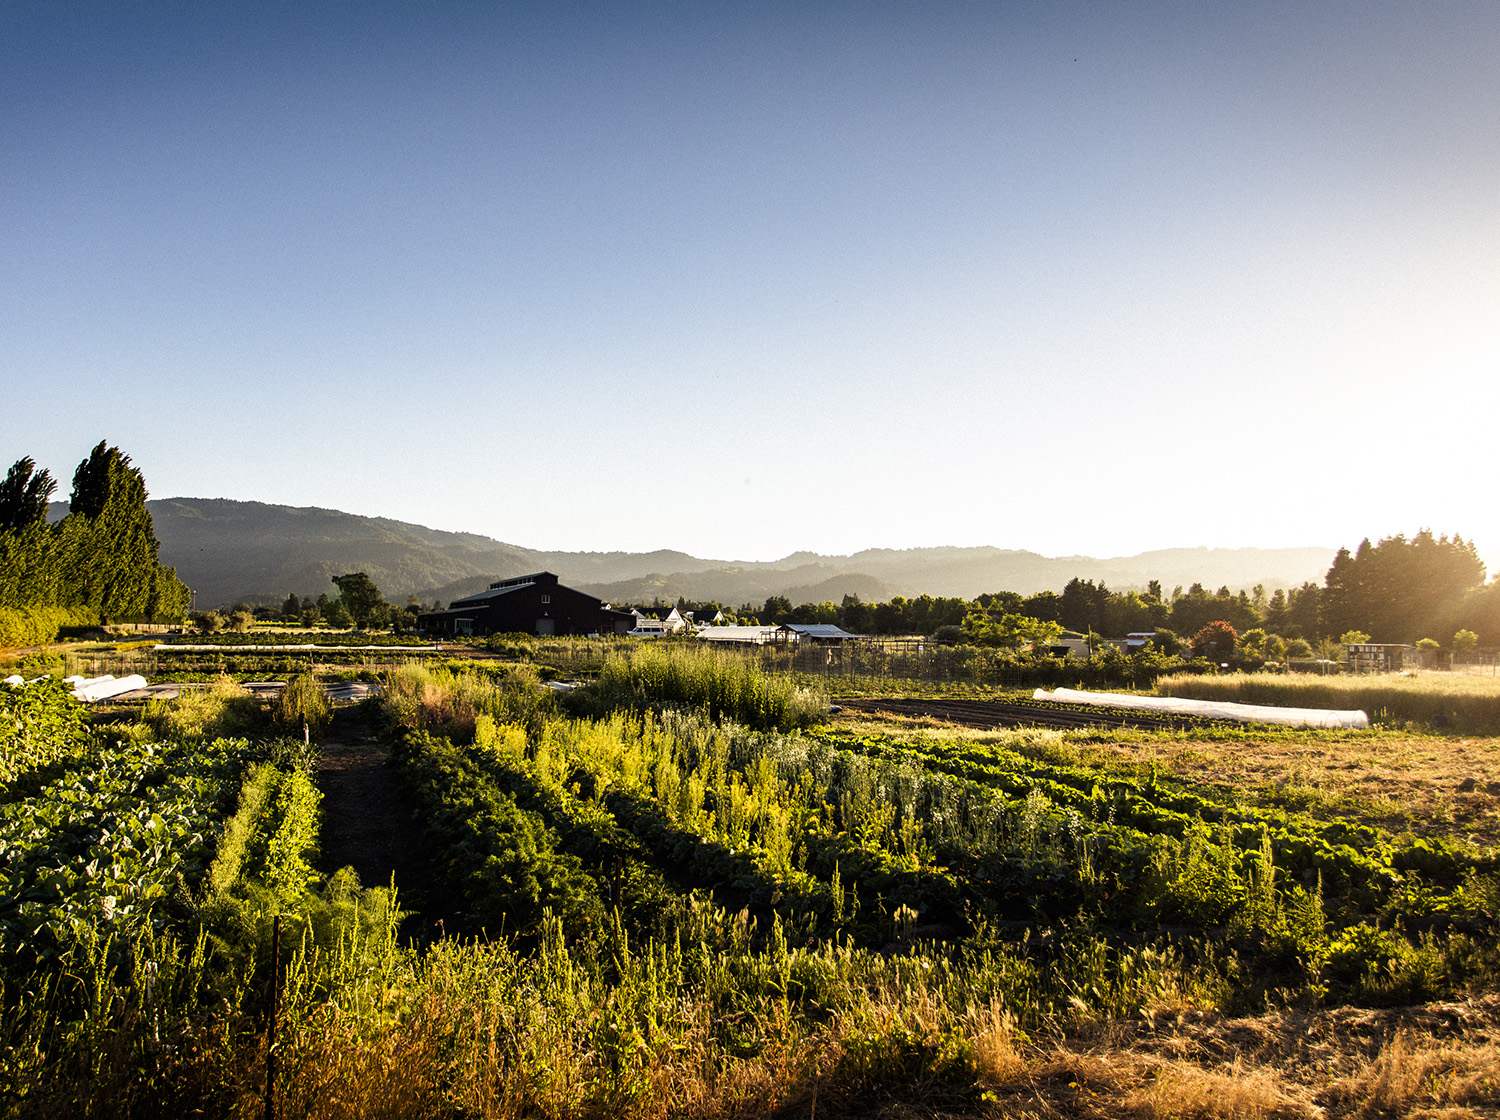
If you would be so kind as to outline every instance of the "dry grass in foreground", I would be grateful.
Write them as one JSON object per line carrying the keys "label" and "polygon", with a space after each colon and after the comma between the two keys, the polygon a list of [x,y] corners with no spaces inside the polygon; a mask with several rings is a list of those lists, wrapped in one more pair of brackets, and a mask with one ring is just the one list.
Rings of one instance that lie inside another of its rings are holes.
{"label": "dry grass in foreground", "polygon": [[1500,1001],[1492,999],[1377,1012],[1351,1008],[1315,1013],[1289,1012],[1243,1020],[1202,1016],[1153,1023],[1121,1024],[1057,1047],[1032,1049],[1023,1063],[992,1083],[986,1095],[993,1107],[990,1115],[1048,1120],[1058,1117],[1130,1117],[1139,1120],[1287,1120],[1319,1117],[1358,1120],[1406,1116],[1450,1120],[1500,1116],[1500,1048],[1495,1041],[1500,1023]]}
{"label": "dry grass in foreground", "polygon": [[[360,1118],[468,1117],[495,1120],[523,1117],[731,1120],[853,1120],[870,1117],[886,1120],[1062,1120],[1382,1120],[1389,1117],[1455,1120],[1500,1116],[1500,997],[1378,1012],[1351,1008],[1228,1019],[1206,1012],[1168,1011],[1148,1020],[1099,1024],[1061,1040],[1028,1040],[999,1008],[977,1009],[965,1032],[973,1046],[964,1062],[931,1064],[847,1022],[834,1021],[811,1035],[768,1020],[763,1052],[745,1061],[693,1047],[682,1053],[662,1053],[605,1096],[581,1093],[568,1074],[581,1056],[561,1051],[533,1053],[531,1067],[514,1062],[513,1041],[474,1024],[489,1041],[476,1047],[455,1037],[451,1009],[436,1006],[375,1031],[332,1014],[297,1038],[278,1115],[349,1120]],[[259,1118],[259,1071],[253,1059],[233,1116]],[[906,1076],[893,1076],[893,1064],[912,1063]],[[455,1049],[468,1054],[455,1066]]]}

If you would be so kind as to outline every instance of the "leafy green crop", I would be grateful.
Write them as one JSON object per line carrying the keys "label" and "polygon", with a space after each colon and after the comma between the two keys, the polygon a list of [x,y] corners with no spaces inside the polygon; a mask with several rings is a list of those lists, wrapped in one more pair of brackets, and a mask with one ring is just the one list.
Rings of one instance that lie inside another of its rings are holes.
{"label": "leafy green crop", "polygon": [[419,732],[407,735],[403,769],[423,808],[427,831],[438,850],[448,853],[454,883],[468,901],[472,923],[492,935],[525,936],[539,931],[545,911],[555,913],[574,935],[603,928],[605,914],[594,882],[585,873],[577,856],[558,850],[557,837],[536,814],[519,808],[514,797],[497,788],[473,757],[450,743]]}
{"label": "leafy green crop", "polygon": [[192,913],[193,893],[214,849],[216,814],[232,784],[240,742],[222,740],[196,745],[125,744],[89,750],[70,761],[32,792],[0,805],[0,959],[13,976],[56,956],[84,930],[97,929],[129,937]]}
{"label": "leafy green crop", "polygon": [[90,737],[82,704],[72,697],[70,687],[57,678],[45,676],[21,686],[0,684],[0,783],[8,782],[26,770],[49,763],[83,747]]}

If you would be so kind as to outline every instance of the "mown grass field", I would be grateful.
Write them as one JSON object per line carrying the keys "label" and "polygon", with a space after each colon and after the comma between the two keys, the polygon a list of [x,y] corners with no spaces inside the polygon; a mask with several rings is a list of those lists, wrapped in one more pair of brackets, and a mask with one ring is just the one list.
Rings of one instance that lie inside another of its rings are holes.
{"label": "mown grass field", "polygon": [[827,718],[809,680],[766,679],[737,662],[651,650],[634,662],[606,657],[594,686],[558,694],[529,663],[386,665],[381,698],[333,720],[340,752],[371,751],[370,779],[389,783],[402,809],[382,824],[427,870],[391,894],[319,862],[318,754],[287,733],[327,718],[307,680],[271,710],[236,692],[232,683],[130,714],[88,736],[63,698],[44,696],[0,725],[0,746],[15,760],[0,791],[0,1005],[0,1115],[264,1115],[272,1023],[277,1031],[272,1096],[280,1116],[801,1116],[1470,1117],[1500,1110],[1500,802],[1499,739],[1405,721],[1361,733],[1218,727],[1173,732],[970,730],[921,719]]}

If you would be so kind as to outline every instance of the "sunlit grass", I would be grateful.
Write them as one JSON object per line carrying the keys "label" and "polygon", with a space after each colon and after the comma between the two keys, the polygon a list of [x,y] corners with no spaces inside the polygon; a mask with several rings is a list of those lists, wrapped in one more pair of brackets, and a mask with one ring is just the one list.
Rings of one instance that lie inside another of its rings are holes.
{"label": "sunlit grass", "polygon": [[753,661],[736,653],[673,645],[644,646],[633,653],[612,655],[606,662],[594,687],[602,696],[621,699],[634,696],[647,702],[680,705],[703,710],[716,717],[726,717],[752,727],[787,730],[808,725],[820,719],[828,703],[824,693],[801,686],[784,674],[768,673]]}
{"label": "sunlit grass", "polygon": [[1157,681],[1157,695],[1274,706],[1340,710],[1364,710],[1374,720],[1390,723],[1415,722],[1473,732],[1500,733],[1500,679],[1459,674],[1433,672],[1427,673],[1346,676],[1342,675],[1241,673],[1213,676],[1170,676]]}

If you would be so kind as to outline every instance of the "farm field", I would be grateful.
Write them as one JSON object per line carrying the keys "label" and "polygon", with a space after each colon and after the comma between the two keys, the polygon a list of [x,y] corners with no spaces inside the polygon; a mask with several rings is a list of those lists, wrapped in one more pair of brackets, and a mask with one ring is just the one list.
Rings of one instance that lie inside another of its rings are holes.
{"label": "farm field", "polygon": [[829,716],[806,682],[693,651],[607,656],[594,683],[560,694],[525,663],[385,664],[379,697],[332,713],[304,675],[270,706],[228,683],[127,711],[85,736],[63,697],[19,715],[7,757],[21,758],[0,787],[0,920],[5,923],[0,1115],[264,1115],[268,1082],[280,1116],[1480,1116],[1500,1109],[1500,863],[1496,739],[1413,726],[1332,732],[1210,725],[991,730],[876,707]]}
{"label": "farm field", "polygon": [[[1404,729],[1334,732],[1174,728],[1162,734],[1113,728],[1107,722],[1070,735],[1026,734],[1024,750],[1047,757],[1068,758],[1081,765],[1135,775],[1170,774],[1245,802],[1293,808],[1313,816],[1351,820],[1379,828],[1393,836],[1409,832],[1419,837],[1460,839],[1484,847],[1500,846],[1500,738],[1414,732]],[[913,700],[908,706],[924,714],[909,715],[886,705],[851,702],[834,723],[856,734],[881,734],[989,744],[1015,743],[1014,734],[975,729],[982,702],[957,702],[957,721],[943,719],[945,705]]]}

